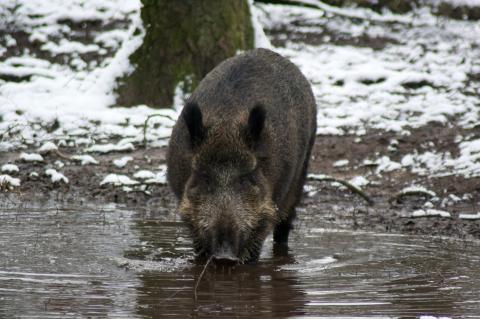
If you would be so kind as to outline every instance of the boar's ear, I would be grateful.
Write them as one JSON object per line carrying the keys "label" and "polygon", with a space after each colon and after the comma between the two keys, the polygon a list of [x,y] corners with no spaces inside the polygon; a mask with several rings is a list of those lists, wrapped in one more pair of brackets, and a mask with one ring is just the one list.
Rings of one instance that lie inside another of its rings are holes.
{"label": "boar's ear", "polygon": [[200,109],[195,102],[188,102],[184,108],[183,113],[183,118],[189,132],[192,147],[195,147],[199,145],[203,139],[204,135],[204,128],[202,120],[202,114]]}
{"label": "boar's ear", "polygon": [[255,107],[251,109],[248,120],[247,133],[247,141],[251,146],[255,148],[257,146],[261,136],[262,131],[264,127],[266,113],[264,107],[260,105],[256,105]]}

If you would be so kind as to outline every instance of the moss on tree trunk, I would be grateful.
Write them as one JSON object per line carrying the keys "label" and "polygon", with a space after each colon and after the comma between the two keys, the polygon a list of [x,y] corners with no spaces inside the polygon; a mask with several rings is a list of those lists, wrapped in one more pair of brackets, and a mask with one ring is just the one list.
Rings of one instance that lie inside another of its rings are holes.
{"label": "moss on tree trunk", "polygon": [[210,70],[223,60],[234,55],[239,50],[252,49],[254,42],[253,29],[247,0],[184,0],[180,1],[162,0],[142,0],[143,7],[141,12],[141,16],[146,32],[143,43],[129,59],[136,69],[129,75],[120,80],[120,84],[117,90],[118,97],[117,104],[125,106],[144,104],[154,107],[168,107],[172,105],[175,88],[180,83],[184,83],[184,90],[191,91]]}

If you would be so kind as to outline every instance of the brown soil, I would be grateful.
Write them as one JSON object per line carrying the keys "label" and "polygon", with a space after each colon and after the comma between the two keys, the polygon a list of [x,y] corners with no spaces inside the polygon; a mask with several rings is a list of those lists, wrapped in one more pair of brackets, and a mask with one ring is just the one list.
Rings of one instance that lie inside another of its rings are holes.
{"label": "brown soil", "polygon": [[[480,220],[462,220],[458,218],[458,213],[475,213],[480,211],[480,178],[466,179],[460,176],[435,177],[419,176],[403,169],[379,175],[375,173],[376,166],[361,165],[364,159],[374,159],[387,154],[393,161],[400,161],[401,157],[416,149],[420,151],[424,145],[439,151],[449,151],[454,155],[458,152],[454,138],[459,134],[478,134],[478,132],[463,132],[458,128],[433,124],[414,130],[410,136],[404,136],[383,132],[370,132],[362,137],[354,136],[318,136],[316,141],[310,166],[310,172],[330,175],[345,180],[361,175],[365,177],[372,183],[362,188],[376,203],[369,205],[361,197],[345,188],[341,188],[330,182],[310,181],[306,183],[319,191],[314,194],[306,195],[299,210],[299,214],[308,214],[323,220],[326,227],[366,230],[371,231],[448,236],[480,239]],[[138,146],[136,151],[127,153],[93,154],[101,165],[80,166],[77,162],[66,160],[55,154],[45,155],[45,163],[37,164],[18,161],[19,152],[8,154],[1,163],[12,162],[19,166],[21,172],[17,175],[22,181],[21,186],[13,191],[0,193],[0,202],[28,206],[35,203],[50,200],[56,205],[73,203],[96,202],[102,203],[111,202],[124,204],[133,208],[154,204],[171,210],[175,210],[176,200],[166,185],[150,185],[147,189],[150,195],[142,191],[126,192],[120,187],[109,185],[99,186],[106,174],[115,173],[131,176],[140,169],[156,170],[159,165],[165,163],[166,148],[152,148],[146,150]],[[432,202],[433,208],[447,211],[452,214],[452,218],[429,217],[417,218],[404,217],[409,213],[422,207],[427,200],[421,196],[410,196],[390,205],[389,199],[403,188],[413,184],[423,186],[435,192],[440,199]],[[65,167],[57,169],[70,179],[69,184],[51,182],[50,178],[44,174],[46,166],[53,167],[56,160],[64,161]],[[134,160],[121,169],[114,166],[112,160],[125,155],[133,156]],[[333,163],[341,159],[349,159],[349,165],[334,168]],[[60,152],[70,155],[82,151],[74,148],[64,148]],[[457,202],[448,199],[452,194],[462,198],[465,194],[469,194],[467,198]],[[389,144],[392,139],[398,140],[398,145],[395,151],[389,150]],[[29,176],[32,171],[36,171],[39,175],[36,179]]]}

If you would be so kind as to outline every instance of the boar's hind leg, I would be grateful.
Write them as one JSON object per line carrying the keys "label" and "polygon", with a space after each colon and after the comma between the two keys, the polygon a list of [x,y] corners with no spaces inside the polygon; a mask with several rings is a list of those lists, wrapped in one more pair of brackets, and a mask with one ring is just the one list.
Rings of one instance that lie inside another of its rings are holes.
{"label": "boar's hind leg", "polygon": [[308,160],[306,160],[303,165],[302,172],[296,182],[292,183],[291,187],[286,200],[286,204],[283,208],[287,214],[281,222],[277,224],[274,230],[274,241],[277,243],[282,243],[287,244],[290,230],[293,228],[292,224],[296,216],[296,211],[295,207],[300,201],[303,190],[303,186],[306,178],[307,168],[308,164]]}
{"label": "boar's hind leg", "polygon": [[276,243],[283,244],[287,244],[289,235],[289,233],[292,227],[292,223],[296,215],[295,207],[292,207],[288,213],[288,217],[284,220],[277,224],[274,230],[274,242]]}
{"label": "boar's hind leg", "polygon": [[287,204],[284,208],[288,213],[287,217],[278,224],[276,226],[274,230],[274,242],[282,244],[287,244],[290,230],[293,228],[292,224],[296,216],[296,212],[295,208],[301,200],[301,196],[303,192],[303,186],[305,182],[307,174],[308,167],[308,163],[310,158],[311,152],[315,139],[315,130],[310,137],[310,140],[308,146],[307,153],[305,158],[300,176],[297,183],[292,185],[291,190],[288,194],[286,199]]}

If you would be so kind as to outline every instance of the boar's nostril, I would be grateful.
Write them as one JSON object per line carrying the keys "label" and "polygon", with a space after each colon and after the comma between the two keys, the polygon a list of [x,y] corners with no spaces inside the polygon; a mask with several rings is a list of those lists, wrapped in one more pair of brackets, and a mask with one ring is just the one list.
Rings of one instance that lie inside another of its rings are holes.
{"label": "boar's nostril", "polygon": [[218,263],[238,263],[239,259],[234,252],[232,248],[231,244],[224,240],[216,250],[213,255],[214,260]]}

